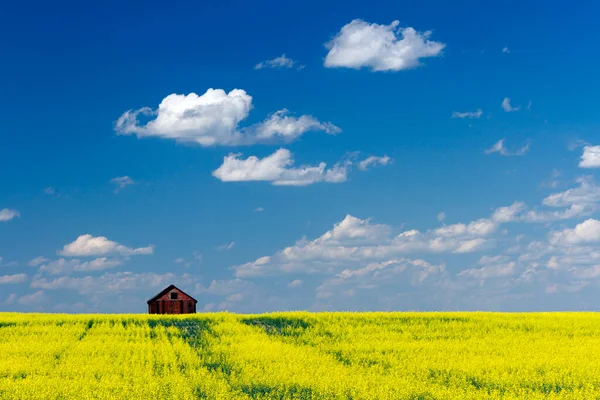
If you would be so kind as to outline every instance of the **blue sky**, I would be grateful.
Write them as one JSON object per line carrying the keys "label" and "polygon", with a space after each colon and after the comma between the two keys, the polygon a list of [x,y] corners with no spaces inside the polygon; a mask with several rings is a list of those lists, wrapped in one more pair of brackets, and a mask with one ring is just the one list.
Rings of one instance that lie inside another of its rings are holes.
{"label": "blue sky", "polygon": [[0,311],[87,312],[145,312],[145,300],[172,282],[198,298],[200,310],[254,312],[294,309],[321,310],[597,310],[600,275],[600,150],[598,104],[600,60],[594,50],[600,36],[595,19],[599,8],[591,2],[564,5],[544,2],[432,2],[419,6],[400,2],[283,4],[268,2],[181,3],[174,7],[156,2],[91,5],[68,2],[10,5],[0,15],[1,50],[0,153]]}

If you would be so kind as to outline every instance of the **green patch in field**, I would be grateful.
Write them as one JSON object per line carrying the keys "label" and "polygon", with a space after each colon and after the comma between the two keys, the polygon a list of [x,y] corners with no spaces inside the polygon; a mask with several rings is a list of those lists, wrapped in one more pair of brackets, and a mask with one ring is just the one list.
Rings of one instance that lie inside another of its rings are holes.
{"label": "green patch in field", "polygon": [[304,334],[305,331],[311,327],[311,323],[301,318],[285,317],[278,316],[276,317],[265,316],[262,317],[242,319],[241,322],[247,325],[259,327],[264,330],[267,334],[288,337],[298,337]]}

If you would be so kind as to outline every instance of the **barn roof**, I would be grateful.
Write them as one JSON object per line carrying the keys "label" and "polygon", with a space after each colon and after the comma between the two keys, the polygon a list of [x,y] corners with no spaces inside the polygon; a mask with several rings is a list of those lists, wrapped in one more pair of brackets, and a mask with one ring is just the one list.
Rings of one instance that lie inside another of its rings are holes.
{"label": "barn roof", "polygon": [[147,304],[149,304],[157,299],[161,297],[173,289],[175,289],[191,298],[196,304],[197,302],[198,301],[191,296],[175,286],[176,285],[171,284],[149,300],[148,299]]}

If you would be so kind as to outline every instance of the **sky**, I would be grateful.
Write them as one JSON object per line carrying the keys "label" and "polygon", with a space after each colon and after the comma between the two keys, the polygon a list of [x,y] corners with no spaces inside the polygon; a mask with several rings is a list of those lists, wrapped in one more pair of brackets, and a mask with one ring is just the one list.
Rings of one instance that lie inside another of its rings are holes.
{"label": "sky", "polygon": [[494,1],[360,2],[177,2],[101,2],[34,2],[6,4],[0,14],[0,171],[0,311],[90,313],[144,313],[147,300],[171,283],[198,299],[198,311],[263,312],[286,310],[418,311],[445,310],[527,311],[592,310],[600,309],[600,101],[598,4],[591,2]]}

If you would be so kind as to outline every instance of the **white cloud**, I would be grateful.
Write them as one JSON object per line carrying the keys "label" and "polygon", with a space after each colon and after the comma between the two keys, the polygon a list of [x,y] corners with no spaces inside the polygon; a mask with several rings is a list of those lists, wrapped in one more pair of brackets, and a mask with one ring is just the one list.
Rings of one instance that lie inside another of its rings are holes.
{"label": "white cloud", "polygon": [[17,299],[17,294],[13,293],[11,293],[6,299],[3,303],[9,305],[14,303]]}
{"label": "white cloud", "polygon": [[485,154],[497,153],[503,156],[521,156],[527,153],[529,149],[530,145],[531,144],[527,143],[519,149],[513,152],[507,150],[504,144],[504,139],[502,139],[497,142],[490,148],[485,150]]}
{"label": "white cloud", "polygon": [[304,66],[298,64],[298,62],[286,57],[285,53],[280,56],[270,60],[263,61],[257,64],[253,69],[274,68],[278,69],[281,68],[291,68],[295,67],[299,70],[304,68]]}
{"label": "white cloud", "polygon": [[264,210],[264,208],[262,207],[257,207],[252,211],[257,212],[263,212]]}
{"label": "white cloud", "polygon": [[119,272],[117,273],[106,273],[98,277],[89,276],[81,277],[62,276],[54,279],[35,277],[32,281],[30,286],[36,289],[53,290],[64,289],[73,290],[83,295],[102,295],[127,291],[143,290],[145,292],[151,289],[161,288],[177,280],[177,276],[171,273],[162,274],[148,273]]}
{"label": "white cloud", "polygon": [[454,251],[457,253],[469,253],[477,250],[481,248],[486,242],[487,241],[481,238],[478,238],[474,239],[468,240],[460,244],[460,246]]}
{"label": "white cloud", "polygon": [[299,287],[303,285],[303,281],[298,279],[292,281],[286,285],[290,288],[295,288]]}
{"label": "white cloud", "polygon": [[494,212],[492,216],[492,220],[499,223],[505,223],[512,222],[518,220],[518,216],[526,207],[523,202],[515,202],[510,206],[506,206],[497,208]]}
{"label": "white cloud", "polygon": [[589,285],[589,282],[575,282],[567,284],[560,284],[558,283],[549,285],[546,289],[546,293],[552,294],[561,293],[574,293],[579,291]]}
{"label": "white cloud", "polygon": [[20,217],[20,214],[18,210],[5,208],[0,210],[0,222],[4,222],[12,220],[14,218]]}
{"label": "white cloud", "polygon": [[217,247],[217,250],[222,251],[226,251],[230,250],[234,247],[235,243],[234,241],[231,242],[227,244],[224,244]]}
{"label": "white cloud", "polygon": [[507,112],[512,112],[519,111],[521,108],[521,106],[512,107],[510,101],[511,101],[510,98],[506,97],[505,97],[502,102],[501,105],[504,111]]}
{"label": "white cloud", "polygon": [[321,163],[317,166],[307,166],[293,167],[294,161],[288,149],[279,149],[267,157],[260,159],[255,156],[251,156],[246,159],[241,159],[239,154],[230,154],[224,158],[223,164],[211,174],[223,182],[256,181],[268,181],[275,185],[301,186],[321,182],[337,183],[346,181],[347,165],[336,164],[331,169],[326,169],[326,163]]}
{"label": "white cloud", "polygon": [[39,267],[40,272],[45,272],[54,275],[65,275],[74,272],[83,272],[103,270],[116,267],[123,264],[123,260],[113,259],[107,259],[106,256],[89,261],[82,261],[78,259],[71,259],[67,260],[63,258],[43,264]]}
{"label": "white cloud", "polygon": [[487,237],[497,229],[497,224],[488,219],[480,219],[467,224],[456,224],[427,231],[423,233],[413,229],[395,235],[391,226],[380,224],[374,224],[368,219],[361,219],[348,215],[344,219],[318,238],[311,241],[303,239],[271,256],[260,257],[255,261],[233,267],[238,278],[293,272],[312,273],[334,270],[340,267],[355,264],[359,266],[366,262],[377,262],[408,253],[422,252],[429,253],[459,253],[476,251],[487,243]]}
{"label": "white cloud", "polygon": [[447,215],[443,212],[439,212],[437,215],[437,219],[439,222],[443,222],[445,220],[446,216]]}
{"label": "white cloud", "polygon": [[552,211],[541,209],[530,209],[522,202],[516,202],[509,206],[496,208],[491,218],[494,221],[500,223],[516,222],[539,223],[545,223],[579,217],[589,215],[596,211],[600,202],[600,187],[596,186],[591,177],[581,177],[576,180],[581,186],[569,189],[565,191],[551,194],[541,201],[544,207],[563,208],[556,211]]}
{"label": "white cloud", "polygon": [[600,146],[585,146],[582,154],[580,164],[579,162],[579,167],[584,168],[600,168]]}
{"label": "white cloud", "polygon": [[47,297],[44,292],[40,290],[28,295],[25,295],[19,298],[18,302],[23,305],[29,305],[27,306],[36,305],[42,305],[47,299]]}
{"label": "white cloud", "polygon": [[593,219],[588,219],[577,225],[572,229],[568,229],[558,232],[551,232],[549,238],[550,243],[553,245],[576,245],[600,242],[600,221]]}
{"label": "white cloud", "polygon": [[136,183],[133,179],[128,176],[120,176],[122,177],[118,177],[112,178],[110,182],[114,184],[116,187],[115,191],[121,190],[127,186],[132,185]]}
{"label": "white cloud", "polygon": [[542,202],[544,206],[557,208],[561,207],[565,209],[557,211],[547,211],[531,210],[521,216],[521,219],[526,222],[549,222],[568,219],[583,216],[590,215],[596,211],[600,202],[600,187],[595,184],[593,178],[588,176],[577,178],[576,182],[581,186],[569,189],[563,192],[554,193],[546,197]]}
{"label": "white cloud", "polygon": [[480,109],[475,110],[477,111],[471,112],[453,112],[451,118],[457,118],[462,119],[466,118],[471,119],[476,119],[481,117],[483,113],[484,112]]}
{"label": "white cloud", "polygon": [[153,247],[152,245],[140,248],[131,248],[110,240],[105,237],[95,237],[89,234],[85,234],[78,237],[75,241],[64,246],[62,250],[57,254],[68,257],[83,257],[114,254],[126,256],[133,255],[147,255],[153,253]]}
{"label": "white cloud", "polygon": [[233,279],[229,280],[213,280],[208,288],[199,287],[196,292],[203,293],[207,293],[212,295],[227,296],[237,293],[242,293],[247,291],[251,289],[254,285],[250,282],[240,279]]}
{"label": "white cloud", "polygon": [[503,53],[509,54],[510,52],[510,50],[506,47],[505,46],[502,50]]}
{"label": "white cloud", "polygon": [[358,168],[361,170],[365,171],[371,166],[381,165],[384,166],[389,164],[392,160],[391,158],[386,155],[380,157],[375,156],[371,156],[363,160],[358,163]]}
{"label": "white cloud", "polygon": [[274,139],[279,138],[286,142],[290,142],[298,138],[305,133],[309,131],[322,131],[328,134],[334,135],[340,133],[341,129],[329,122],[322,123],[313,117],[308,115],[304,115],[299,117],[290,116],[287,108],[274,113],[261,123],[254,125],[253,132],[256,141],[261,142],[270,142]]}
{"label": "white cloud", "polygon": [[[172,94],[163,99],[156,110],[146,107],[125,112],[117,121],[114,129],[120,134],[134,134],[140,137],[153,136],[198,144],[202,146],[228,145],[246,145],[273,141],[274,139],[293,140],[309,131],[324,131],[330,134],[339,133],[341,129],[328,122],[322,123],[308,115],[293,117],[284,109],[276,112],[264,121],[245,128],[239,128],[238,124],[247,118],[252,107],[252,98],[244,90],[235,89],[227,93],[221,89],[209,89],[200,96],[195,93],[186,95]],[[139,116],[149,117],[150,121],[144,124],[137,120]]]}
{"label": "white cloud", "polygon": [[18,284],[27,281],[27,275],[25,274],[16,274],[12,275],[6,275],[0,276],[0,284]]}
{"label": "white cloud", "polygon": [[580,186],[575,188],[571,188],[563,192],[554,193],[546,197],[542,202],[544,205],[552,207],[567,207],[575,205],[586,206],[593,205],[600,202],[600,187],[595,184],[593,177],[589,176],[584,176],[576,179],[576,181]]}
{"label": "white cloud", "polygon": [[399,21],[394,21],[389,25],[370,24],[359,19],[355,19],[343,27],[325,46],[329,51],[325,59],[324,65],[329,68],[344,67],[359,69],[364,67],[369,68],[373,71],[397,71],[416,67],[420,65],[421,58],[440,56],[446,44],[429,40],[431,32],[427,31],[421,33],[410,27],[404,28],[399,28]]}
{"label": "white cloud", "polygon": [[419,259],[414,260],[402,258],[376,262],[372,262],[356,268],[347,268],[338,273],[333,277],[325,280],[316,290],[316,299],[329,299],[335,297],[353,297],[357,290],[367,291],[375,289],[379,292],[383,286],[392,286],[396,293],[400,287],[406,288],[406,285],[419,287],[427,281],[434,286],[446,278],[445,264],[435,265]]}
{"label": "white cloud", "polygon": [[34,267],[38,266],[50,260],[42,256],[39,256],[29,261],[28,265]]}
{"label": "white cloud", "polygon": [[509,262],[502,264],[492,264],[484,266],[480,268],[473,268],[464,270],[459,273],[458,276],[471,278],[478,280],[484,280],[492,278],[505,277],[510,276],[514,274],[516,270],[515,271],[516,262]]}

